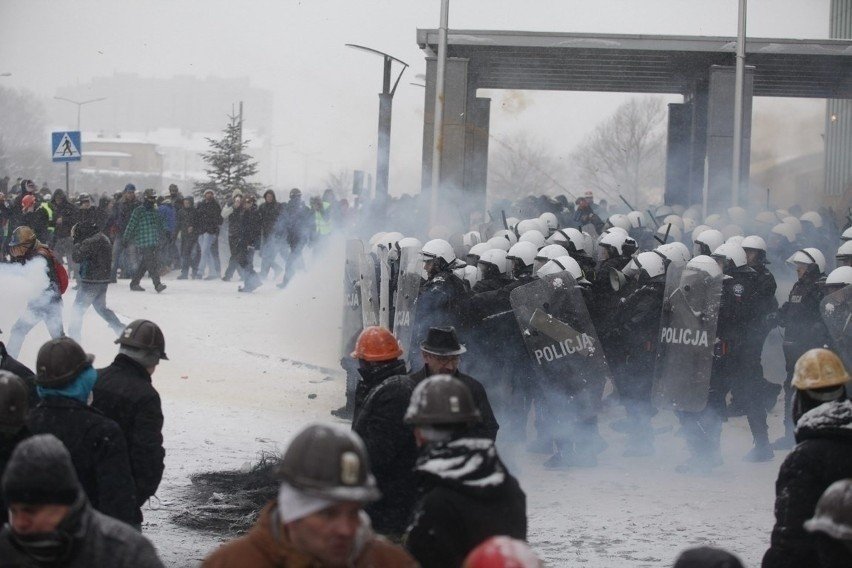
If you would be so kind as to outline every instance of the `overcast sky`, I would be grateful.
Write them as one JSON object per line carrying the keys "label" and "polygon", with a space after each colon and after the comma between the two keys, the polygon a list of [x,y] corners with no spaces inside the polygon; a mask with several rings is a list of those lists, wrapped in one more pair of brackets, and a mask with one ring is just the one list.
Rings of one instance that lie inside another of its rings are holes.
{"label": "overcast sky", "polygon": [[[293,143],[301,149],[302,155],[282,148],[282,171],[297,179],[306,171],[316,184],[326,171],[341,167],[374,169],[378,94],[381,89],[381,59],[344,47],[344,43],[362,44],[390,53],[412,65],[398,88],[394,103],[391,187],[398,192],[419,187],[423,90],[408,83],[425,70],[424,57],[415,42],[416,29],[437,27],[440,0],[238,0],[0,0],[0,73],[10,72],[13,76],[0,79],[4,85],[29,89],[50,98],[57,88],[121,71],[159,77],[181,74],[249,77],[252,85],[273,90],[275,107],[274,144]],[[736,35],[737,0],[561,0],[513,2],[502,0],[451,0],[450,28],[695,35]],[[526,111],[510,114],[499,111],[503,93],[496,92],[492,106],[492,135],[506,137],[517,131],[527,131],[566,155],[597,123],[613,111],[627,95],[609,94],[528,93]],[[748,35],[764,37],[827,38],[829,0],[750,0]],[[812,112],[813,104],[790,107]],[[70,107],[67,126],[71,125],[76,115]]]}

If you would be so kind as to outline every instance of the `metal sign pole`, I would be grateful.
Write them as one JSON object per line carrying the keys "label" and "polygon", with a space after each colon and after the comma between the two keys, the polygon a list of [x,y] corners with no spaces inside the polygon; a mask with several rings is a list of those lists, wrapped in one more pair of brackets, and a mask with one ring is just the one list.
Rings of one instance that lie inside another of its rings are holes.
{"label": "metal sign pole", "polygon": [[731,205],[735,207],[739,205],[739,195],[741,187],[741,166],[743,135],[743,101],[746,27],[747,0],[739,0],[738,34],[736,54],[735,91],[732,174]]}
{"label": "metal sign pole", "polygon": [[432,172],[430,204],[430,218],[432,227],[437,224],[441,169],[441,153],[443,145],[444,90],[447,52],[447,44],[449,0],[442,0],[441,9],[441,18],[439,30],[438,55],[437,60],[433,139]]}

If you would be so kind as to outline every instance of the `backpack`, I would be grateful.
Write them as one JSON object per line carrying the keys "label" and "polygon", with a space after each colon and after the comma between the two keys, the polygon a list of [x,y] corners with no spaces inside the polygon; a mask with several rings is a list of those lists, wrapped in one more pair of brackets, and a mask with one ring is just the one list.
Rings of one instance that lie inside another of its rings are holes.
{"label": "backpack", "polygon": [[56,279],[60,293],[60,294],[64,294],[68,288],[69,280],[69,276],[67,271],[60,261],[58,260],[50,250],[45,247],[41,247],[39,252],[43,257],[51,263]]}

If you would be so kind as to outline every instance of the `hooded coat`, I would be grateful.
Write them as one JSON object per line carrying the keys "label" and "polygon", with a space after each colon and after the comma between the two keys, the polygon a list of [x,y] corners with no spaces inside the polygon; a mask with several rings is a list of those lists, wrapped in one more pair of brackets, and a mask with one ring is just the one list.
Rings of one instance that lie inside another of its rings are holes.
{"label": "hooded coat", "polygon": [[406,547],[424,568],[443,568],[460,567],[470,551],[490,536],[503,535],[522,540],[527,538],[526,498],[517,481],[506,469],[497,454],[493,440],[473,438],[462,438],[450,442],[426,445],[418,459],[416,468],[421,496],[405,539]]}
{"label": "hooded coat", "polygon": [[54,218],[55,228],[54,237],[57,239],[70,237],[70,232],[76,218],[77,208],[67,198],[65,192],[61,189],[57,189],[52,196],[51,202],[54,213]]}
{"label": "hooded coat", "polygon": [[[202,568],[323,568],[321,564],[314,558],[296,549],[282,529],[277,509],[277,502],[273,501],[264,508],[252,529],[243,537],[230,541],[208,556],[202,564]],[[417,563],[402,549],[373,534],[368,526],[362,525],[361,533],[356,539],[356,551],[349,565],[355,568],[381,568],[385,567],[414,568]]]}
{"label": "hooded coat", "polygon": [[796,434],[797,445],[782,464],[776,484],[775,525],[772,532],[770,548],[763,557],[762,568],[799,568],[807,566],[819,566],[815,536],[803,528],[804,522],[812,517],[819,499],[825,490],[835,481],[852,477],[852,401],[845,400],[823,404],[804,414],[797,423]]}

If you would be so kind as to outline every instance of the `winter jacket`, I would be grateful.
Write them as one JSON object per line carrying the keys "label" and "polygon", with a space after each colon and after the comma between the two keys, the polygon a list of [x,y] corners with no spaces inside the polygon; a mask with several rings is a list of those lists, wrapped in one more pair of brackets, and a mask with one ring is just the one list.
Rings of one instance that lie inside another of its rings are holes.
{"label": "winter jacket", "polygon": [[175,208],[169,203],[163,203],[158,206],[157,210],[162,220],[166,232],[172,237],[176,234],[177,228],[177,214]]}
{"label": "winter jacket", "polygon": [[127,242],[135,243],[137,247],[144,248],[150,248],[158,246],[161,238],[165,233],[166,229],[161,216],[153,206],[143,205],[136,208],[133,212],[124,233],[124,240]]}
{"label": "winter jacket", "polygon": [[431,444],[424,447],[416,466],[420,494],[411,525],[403,542],[423,568],[458,568],[472,549],[491,536],[504,535],[524,541],[527,535],[526,497],[515,478],[508,472],[498,456],[492,439],[463,438],[445,443]]}
{"label": "winter jacket", "polygon": [[75,214],[74,223],[91,222],[98,226],[99,230],[103,231],[107,231],[107,216],[104,210],[98,207],[91,206],[87,208],[78,208]]}
{"label": "winter jacket", "polygon": [[50,221],[48,213],[43,208],[37,208],[32,211],[23,213],[20,225],[25,225],[30,227],[35,232],[37,240],[50,244],[52,236],[49,226]]}
{"label": "winter jacket", "polygon": [[[13,434],[8,434],[0,433],[0,480],[2,478],[13,451],[18,444],[32,435],[25,426]],[[4,503],[2,493],[0,493],[0,528],[8,521],[8,513],[7,504]]]}
{"label": "winter jacket", "polygon": [[[164,568],[153,545],[136,530],[129,526],[97,511],[81,496],[80,500],[74,505],[68,517],[60,523],[58,530],[72,538],[70,559],[61,563],[62,568]],[[21,549],[14,544],[10,526],[6,525],[0,533],[0,568],[42,568],[48,565],[36,562]]]}
{"label": "winter jacket", "polygon": [[134,198],[133,200],[129,200],[125,197],[121,197],[123,198],[114,206],[112,215],[107,224],[116,234],[123,235],[135,209],[140,206],[140,202]]}
{"label": "winter jacket", "polygon": [[825,490],[835,481],[852,477],[852,401],[844,401],[825,403],[804,414],[797,423],[796,432],[797,446],[787,457],[781,466],[776,484],[775,525],[772,532],[770,548],[763,557],[762,568],[798,568],[819,566],[814,535],[803,528],[803,523],[813,516],[817,502]]}
{"label": "winter jacket", "polygon": [[242,227],[242,237],[244,246],[248,247],[252,247],[256,249],[260,248],[261,242],[261,230],[262,228],[260,215],[256,206],[247,206],[243,208]]}
{"label": "winter jacket", "polygon": [[795,283],[789,294],[789,300],[779,309],[779,325],[785,328],[784,338],[785,342],[793,345],[799,351],[803,352],[811,348],[820,347],[825,343],[827,336],[820,314],[820,305],[823,295],[817,276],[806,275]]}
{"label": "winter jacket", "polygon": [[219,228],[223,221],[221,213],[221,207],[214,199],[210,201],[203,199],[196,205],[196,227],[195,234],[200,235],[205,233],[210,234],[219,234]]}
{"label": "winter jacket", "polygon": [[370,393],[385,380],[393,376],[407,374],[406,364],[404,360],[395,360],[378,365],[375,365],[365,369],[358,368],[357,373],[361,376],[357,383],[354,406],[353,423],[357,421],[358,415],[366,400]]}
{"label": "winter jacket", "polygon": [[[277,504],[274,500],[264,508],[252,529],[243,537],[230,541],[208,556],[202,564],[202,568],[322,568],[322,564],[316,559],[296,549],[288,539],[286,531],[281,530],[281,523],[278,515]],[[417,563],[402,549],[373,534],[366,522],[361,529],[361,533],[356,539],[357,546],[354,558],[349,565],[355,568],[413,568]]]}
{"label": "winter jacket", "polygon": [[295,248],[308,244],[315,231],[315,220],[313,211],[304,204],[301,199],[291,199],[283,205],[277,224],[276,232],[285,238],[291,248]]}
{"label": "winter jacket", "polygon": [[[261,220],[261,234],[264,242],[274,237],[276,224],[281,213],[282,204],[275,201],[275,193],[271,190],[267,190],[264,194],[264,201],[259,205],[258,210]],[[273,201],[270,203],[266,201],[266,195],[272,195]]]}
{"label": "winter jacket", "polygon": [[80,482],[93,507],[105,514],[122,521],[132,524],[140,522],[125,438],[117,424],[97,410],[70,398],[53,396],[47,396],[31,411],[27,418],[27,426],[33,434],[52,434],[65,444],[70,453]]}
{"label": "winter jacket", "polygon": [[79,274],[82,282],[95,283],[110,283],[112,256],[112,246],[108,238],[101,231],[79,243],[73,244],[72,259],[79,264]]}
{"label": "winter jacket", "polygon": [[3,342],[0,342],[0,370],[7,371],[19,377],[27,384],[29,407],[34,408],[40,400],[37,393],[35,378],[33,371],[9,355]]}
{"label": "winter jacket", "polygon": [[54,214],[54,227],[55,225],[54,237],[57,239],[70,237],[71,228],[75,222],[76,217],[77,207],[69,202],[63,190],[57,188],[52,197],[51,202]]}
{"label": "winter jacket", "polygon": [[[499,425],[495,417],[486,392],[481,383],[472,377],[457,371],[453,376],[461,381],[467,386],[471,393],[475,404],[480,413],[482,421],[478,424],[469,427],[466,433],[468,437],[484,438],[495,440],[499,429]],[[416,386],[418,384],[430,376],[425,366],[418,371],[410,375]]]}
{"label": "winter jacket", "polygon": [[92,406],[117,423],[124,435],[135,485],[136,502],[139,507],[155,494],[163,476],[165,454],[162,431],[164,421],[159,394],[152,384],[151,376],[140,364],[124,354],[118,354],[111,365],[98,371],[98,379],[94,387]]}

